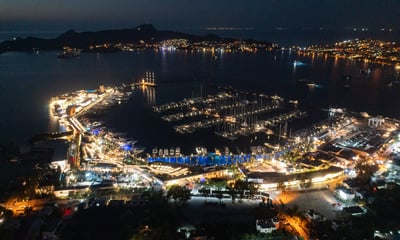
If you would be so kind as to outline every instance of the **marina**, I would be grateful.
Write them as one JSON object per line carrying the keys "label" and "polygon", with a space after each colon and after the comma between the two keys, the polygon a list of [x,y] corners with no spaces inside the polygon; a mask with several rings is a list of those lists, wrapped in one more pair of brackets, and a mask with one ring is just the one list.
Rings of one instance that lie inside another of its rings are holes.
{"label": "marina", "polygon": [[[136,89],[140,89],[136,83],[122,85],[118,87],[107,87],[101,86],[95,90],[83,90],[53,98],[50,107],[54,116],[58,118],[61,127],[68,132],[70,137],[73,141],[69,153],[72,162],[79,164],[85,162],[92,165],[105,161],[109,163],[127,164],[135,162],[158,162],[182,164],[209,165],[226,165],[249,162],[255,159],[268,159],[277,158],[295,146],[287,144],[295,141],[288,131],[287,126],[289,122],[306,117],[308,113],[297,109],[297,100],[286,101],[277,95],[268,96],[264,94],[258,94],[232,90],[211,95],[204,98],[198,97],[152,107],[157,114],[170,113],[162,117],[164,121],[181,123],[172,127],[176,132],[182,134],[190,134],[201,129],[213,128],[216,135],[235,142],[240,135],[248,138],[258,133],[265,133],[270,136],[274,135],[280,140],[276,143],[254,143],[248,151],[239,151],[235,149],[234,154],[227,146],[209,151],[204,147],[197,147],[193,149],[184,149],[191,154],[183,154],[180,146],[156,147],[149,151],[142,147],[136,146],[137,141],[129,138],[122,133],[107,128],[105,123],[97,118],[98,112],[106,111],[114,106],[121,104],[121,100],[126,101]],[[189,119],[198,119],[198,121],[182,123]]]}
{"label": "marina", "polygon": [[[186,115],[180,119],[173,119],[177,122],[203,117],[203,120],[175,126],[175,131],[189,134],[202,128],[215,127],[215,134],[235,142],[239,136],[245,136],[250,142],[250,150],[243,152],[233,151],[228,147],[209,149],[203,146],[196,147],[191,154],[183,154],[180,146],[168,146],[154,147],[149,153],[143,148],[136,146],[137,141],[126,137],[125,133],[108,130],[102,121],[88,118],[91,112],[107,103],[104,99],[114,99],[125,95],[127,88],[113,87],[105,88],[101,86],[97,91],[80,91],[53,99],[51,106],[55,115],[68,131],[71,141],[68,153],[70,164],[83,170],[94,171],[120,171],[128,168],[139,174],[145,174],[150,182],[164,180],[166,185],[181,181],[185,182],[197,176],[203,176],[210,166],[222,167],[214,173],[221,171],[222,175],[226,174],[225,167],[238,166],[240,172],[252,181],[263,182],[266,178],[268,183],[260,184],[260,189],[267,191],[278,188],[279,181],[284,181],[287,187],[301,187],[312,183],[316,184],[338,178],[344,174],[342,169],[353,168],[355,163],[348,159],[368,158],[375,155],[398,131],[398,120],[372,116],[366,113],[356,113],[338,108],[327,108],[328,118],[302,129],[298,129],[294,132],[288,131],[288,123],[308,116],[307,112],[298,109],[298,100],[287,101],[275,95],[269,97],[262,94],[224,92],[204,98],[188,99],[152,108],[157,113],[170,113],[167,117],[172,118],[172,111],[179,111],[178,115],[187,112],[191,113],[196,110],[198,114]],[[255,133],[264,133],[268,136],[276,136],[277,142],[252,142],[259,136]],[[196,175],[191,174],[191,168],[205,168]],[[146,169],[150,169],[157,177],[147,175]],[[139,167],[135,164],[144,164],[148,167]],[[299,182],[298,177],[306,179]],[[253,96],[252,100],[244,96]],[[112,100],[113,104],[119,104]]]}
{"label": "marina", "polygon": [[[119,87],[106,87],[102,86],[94,90],[82,90],[52,98],[50,105],[52,115],[58,119],[61,128],[65,130],[65,134],[57,133],[67,136],[72,141],[68,152],[69,159],[72,165],[88,164],[91,168],[99,164],[127,164],[135,162],[160,162],[181,164],[208,165],[227,165],[248,162],[252,159],[271,158],[272,151],[263,146],[254,147],[256,151],[234,154],[227,147],[210,152],[204,147],[197,147],[193,153],[188,155],[182,154],[181,147],[154,147],[151,152],[146,153],[144,148],[136,146],[137,141],[126,137],[126,133],[121,133],[108,129],[103,121],[96,119],[96,113],[100,111],[106,111],[116,105],[121,104],[121,100],[127,101],[137,86],[137,82],[132,84],[124,84]],[[185,117],[189,119],[202,117],[202,120],[186,124],[177,125],[173,128],[178,132],[189,134],[201,128],[208,128],[213,127],[226,130],[215,134],[234,140],[240,135],[245,136],[264,131],[273,135],[273,131],[267,128],[288,122],[306,116],[306,113],[297,109],[275,115],[273,112],[277,110],[283,110],[285,104],[284,99],[275,95],[270,97],[263,94],[257,94],[238,92],[223,92],[203,98],[187,99],[152,108],[158,113],[175,111],[179,109],[180,113],[170,114],[168,118],[182,114],[186,111]],[[259,121],[256,116],[262,116],[266,113],[272,113],[270,117]],[[198,115],[192,113],[196,108]],[[243,98],[250,95],[251,99]],[[180,122],[183,118],[174,120]],[[232,128],[228,132],[227,127]]]}
{"label": "marina", "polygon": [[[176,122],[181,123],[172,127],[177,133],[184,134],[191,134],[201,129],[214,128],[215,134],[230,140],[236,140],[238,136],[246,136],[265,131],[271,131],[267,129],[286,122],[305,117],[307,113],[303,111],[297,110],[297,100],[290,100],[286,102],[284,99],[276,95],[268,96],[264,94],[260,94],[236,91],[232,89],[229,91],[222,92],[202,98],[184,99],[178,102],[172,102],[158,106],[153,107],[153,110],[158,113],[170,113],[161,117],[161,119],[167,122]],[[295,110],[285,112],[285,109],[294,109]]]}
{"label": "marina", "polygon": [[[292,164],[283,159],[289,152],[300,151],[306,146],[316,148],[320,146],[322,151],[332,151],[337,149],[339,145],[343,148],[349,148],[347,141],[327,146],[321,144],[332,139],[332,132],[339,131],[349,134],[347,129],[351,126],[353,113],[348,113],[342,109],[329,109],[328,119],[309,128],[292,131],[288,131],[288,123],[308,117],[308,113],[299,109],[297,100],[286,100],[276,95],[269,96],[261,94],[231,90],[204,97],[190,98],[153,107],[153,111],[158,114],[168,114],[162,116],[163,120],[168,123],[176,122],[181,124],[172,126],[177,133],[186,134],[192,134],[200,129],[213,128],[216,135],[234,142],[240,137],[246,137],[250,143],[250,149],[246,151],[231,149],[227,146],[213,149],[198,147],[184,151],[190,154],[184,154],[180,146],[167,146],[153,147],[151,152],[142,147],[136,146],[137,141],[132,139],[123,132],[119,132],[107,128],[105,123],[92,114],[98,111],[105,111],[128,100],[135,90],[140,88],[137,83],[125,84],[118,87],[106,87],[102,86],[94,90],[82,90],[52,98],[50,106],[53,116],[57,118],[64,132],[54,133],[53,137],[61,136],[69,138],[71,142],[68,152],[69,162],[73,165],[91,169],[104,164],[122,168],[127,164],[140,163],[153,163],[178,164],[200,166],[216,165],[221,166],[279,160],[278,168],[286,171],[295,172],[301,171]],[[257,139],[258,133],[274,136],[275,141],[252,141]],[[373,144],[359,141],[357,146]],[[379,141],[371,136],[372,141]],[[371,117],[362,113],[361,116]],[[382,121],[378,119],[373,123]]]}
{"label": "marina", "polygon": [[[323,6],[302,4],[298,11],[312,14],[301,23],[295,18],[263,33],[264,39],[259,39],[259,28],[241,28],[220,26],[213,29],[205,28],[210,34],[203,37],[163,30],[146,23],[136,28],[86,32],[68,31],[53,39],[17,32],[12,32],[2,46],[1,57],[2,101],[2,136],[4,144],[0,146],[3,184],[0,216],[1,236],[12,239],[75,239],[83,236],[92,239],[136,239],[147,238],[178,239],[205,238],[215,239],[252,238],[355,239],[390,238],[400,235],[397,199],[400,183],[400,124],[397,104],[400,94],[398,31],[383,18],[391,12],[375,8],[381,34],[376,34],[376,26],[365,26],[374,14],[362,5],[365,18],[356,18],[361,28],[343,30],[354,15],[350,5],[343,9],[335,5],[335,12],[348,13],[337,19],[335,30],[328,26],[304,26],[322,13],[325,17],[322,23],[327,23]],[[279,9],[293,15],[288,5],[276,8],[267,5],[259,11]],[[273,44],[276,31],[288,43]],[[359,39],[333,43],[336,39],[353,36]],[[159,8],[153,6],[149,11],[160,15]],[[201,1],[195,9],[208,8]],[[255,7],[248,4],[243,6],[246,11]],[[362,40],[373,36],[380,40]],[[48,27],[56,22],[47,21]]]}
{"label": "marina", "polygon": [[[135,145],[142,139],[123,131],[107,127],[108,123],[99,116],[105,115],[130,102],[132,96],[143,93],[145,99],[144,89],[151,88],[155,91],[154,86],[143,84],[139,82],[113,87],[100,86],[93,90],[81,90],[55,97],[50,101],[50,113],[59,123],[61,130],[38,136],[36,140],[61,138],[68,139],[67,161],[53,167],[62,169],[66,184],[62,190],[54,190],[54,196],[58,199],[66,199],[76,194],[86,195],[90,190],[96,194],[101,191],[134,192],[152,188],[162,189],[174,186],[196,186],[211,179],[223,179],[228,182],[239,176],[257,188],[257,194],[268,196],[277,191],[305,191],[309,188],[318,189],[340,181],[350,175],[360,159],[370,162],[388,156],[385,151],[389,143],[399,134],[398,120],[377,116],[373,117],[364,112],[360,113],[350,112],[345,109],[333,108],[326,109],[328,118],[313,124],[308,121],[309,113],[303,109],[298,100],[287,100],[277,96],[231,90],[204,97],[190,98],[153,107],[152,116],[157,119],[161,115],[162,122],[175,130],[171,132],[192,137],[194,142],[198,132],[215,133],[222,145],[214,148],[207,144],[198,144],[195,148],[187,149],[183,142],[179,144],[166,141],[146,152],[146,148]],[[305,128],[298,127],[291,123],[304,120],[312,125]],[[196,191],[201,192],[201,188],[192,187],[191,196],[198,197]],[[240,145],[240,141],[245,142],[247,148],[231,147]],[[226,197],[230,199],[229,190],[211,190],[226,192]],[[108,205],[114,205],[111,199]],[[180,151],[183,144],[185,151]],[[5,206],[12,206],[9,202]]]}

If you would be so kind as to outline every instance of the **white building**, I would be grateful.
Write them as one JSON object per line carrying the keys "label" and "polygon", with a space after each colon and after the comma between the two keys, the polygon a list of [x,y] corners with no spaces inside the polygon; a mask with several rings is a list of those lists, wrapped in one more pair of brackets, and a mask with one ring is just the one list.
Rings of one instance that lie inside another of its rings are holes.
{"label": "white building", "polygon": [[354,200],[355,196],[355,192],[350,189],[348,189],[344,187],[338,187],[337,189],[336,187],[335,193],[337,196],[343,200],[347,201],[351,201]]}
{"label": "white building", "polygon": [[372,117],[368,119],[368,126],[377,128],[378,127],[384,124],[385,121],[383,117],[379,116],[377,117]]}
{"label": "white building", "polygon": [[275,223],[274,223],[272,219],[259,219],[261,220],[256,220],[256,230],[260,233],[273,233],[271,232],[277,229],[277,227]]}

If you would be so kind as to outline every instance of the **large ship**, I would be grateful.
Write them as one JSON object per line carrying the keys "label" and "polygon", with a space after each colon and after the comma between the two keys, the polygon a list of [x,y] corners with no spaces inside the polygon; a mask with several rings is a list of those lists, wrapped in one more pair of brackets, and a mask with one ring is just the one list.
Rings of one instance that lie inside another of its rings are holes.
{"label": "large ship", "polygon": [[144,87],[156,87],[155,79],[155,75],[154,72],[146,72],[145,78],[144,78],[140,81],[138,83],[139,86]]}
{"label": "large ship", "polygon": [[81,53],[80,49],[65,47],[63,48],[63,52],[57,54],[58,59],[59,58],[66,59],[72,58],[79,57]]}

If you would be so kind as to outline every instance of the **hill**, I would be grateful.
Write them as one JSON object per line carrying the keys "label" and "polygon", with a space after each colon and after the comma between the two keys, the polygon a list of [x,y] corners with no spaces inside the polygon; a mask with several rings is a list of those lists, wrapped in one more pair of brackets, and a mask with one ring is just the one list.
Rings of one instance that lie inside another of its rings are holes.
{"label": "hill", "polygon": [[[232,42],[236,39],[221,38],[215,35],[211,34],[204,36],[200,36],[165,30],[157,30],[152,24],[144,24],[131,29],[120,29],[91,32],[77,32],[73,30],[69,30],[55,38],[51,39],[35,38],[36,37],[17,38],[14,40],[8,40],[0,43],[0,53],[8,51],[26,51],[30,52],[34,49],[47,50],[60,50],[65,46],[87,50],[89,50],[89,46],[108,44],[114,44],[119,43],[123,44],[128,43],[134,43],[144,42],[147,44],[151,44],[158,43],[163,40],[184,38],[189,40],[191,42],[208,41],[223,42]],[[258,43],[258,41],[251,40]]]}

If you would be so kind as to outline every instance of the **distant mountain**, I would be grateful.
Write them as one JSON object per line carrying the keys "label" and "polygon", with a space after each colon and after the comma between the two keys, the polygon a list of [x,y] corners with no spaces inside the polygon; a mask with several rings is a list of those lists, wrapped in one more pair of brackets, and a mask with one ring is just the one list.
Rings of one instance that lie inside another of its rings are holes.
{"label": "distant mountain", "polygon": [[164,40],[176,38],[184,38],[190,41],[223,41],[232,42],[234,39],[221,38],[212,34],[204,36],[197,36],[173,31],[157,30],[152,24],[144,24],[135,28],[129,29],[124,29],[108,30],[92,32],[75,32],[74,30],[70,30],[53,39],[47,39],[31,37],[21,38],[17,38],[14,40],[8,40],[0,43],[0,53],[8,51],[32,51],[32,49],[49,50],[60,50],[65,46],[87,50],[88,50],[90,46],[96,45],[120,43],[138,43],[143,40],[146,43],[157,43]]}

